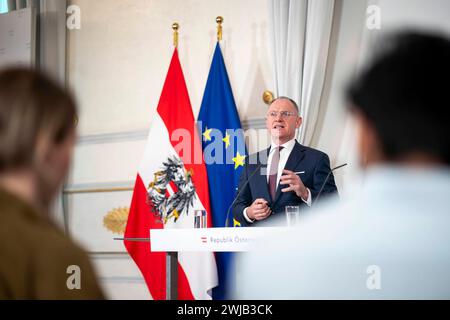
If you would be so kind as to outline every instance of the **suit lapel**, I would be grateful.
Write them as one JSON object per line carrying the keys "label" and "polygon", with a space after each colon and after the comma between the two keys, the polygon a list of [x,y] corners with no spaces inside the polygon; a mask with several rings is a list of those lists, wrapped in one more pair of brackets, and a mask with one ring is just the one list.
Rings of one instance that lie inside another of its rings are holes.
{"label": "suit lapel", "polygon": [[[300,144],[296,141],[295,145],[290,154],[284,168],[291,171],[295,171],[295,169],[298,165],[303,159],[305,155],[304,152],[305,148]],[[279,182],[278,185],[275,198],[273,202],[274,204],[280,198],[281,194],[282,194],[281,189],[288,187],[287,185],[281,185]]]}

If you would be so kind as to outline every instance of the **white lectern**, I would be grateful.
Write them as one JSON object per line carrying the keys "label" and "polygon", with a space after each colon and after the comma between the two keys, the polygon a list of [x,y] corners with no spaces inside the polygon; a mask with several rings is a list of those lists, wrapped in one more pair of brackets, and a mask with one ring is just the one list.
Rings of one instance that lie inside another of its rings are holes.
{"label": "white lectern", "polygon": [[249,228],[244,227],[240,228],[206,228],[184,229],[151,229],[151,250],[154,252],[166,252],[166,296],[167,300],[177,300],[178,278],[177,270],[178,262],[178,252],[243,252],[251,250],[255,241],[260,237],[276,233],[285,231],[286,229],[282,227],[251,227]]}

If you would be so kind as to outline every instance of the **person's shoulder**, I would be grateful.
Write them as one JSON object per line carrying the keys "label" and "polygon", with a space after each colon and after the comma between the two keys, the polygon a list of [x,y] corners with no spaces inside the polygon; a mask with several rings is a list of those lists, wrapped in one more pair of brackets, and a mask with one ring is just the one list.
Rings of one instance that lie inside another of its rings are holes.
{"label": "person's shoulder", "polygon": [[[39,263],[49,264],[49,268],[53,268],[59,265],[62,267],[72,264],[76,264],[82,266],[87,266],[91,264],[85,250],[55,225],[44,220],[42,223],[31,226],[28,227],[28,237],[30,242],[29,246],[30,250],[35,250],[39,256],[35,261],[40,261]],[[35,240],[31,242],[31,238]]]}
{"label": "person's shoulder", "polygon": [[[0,262],[0,269],[4,276],[8,276],[8,287],[13,288],[13,297],[32,299],[39,298],[43,299],[102,298],[103,294],[98,286],[93,268],[87,255],[81,247],[76,244],[55,225],[45,218],[25,208],[5,206],[12,210],[8,214],[9,218],[3,225],[0,236],[0,253],[3,258]],[[81,280],[82,290],[69,290],[66,283],[72,269],[77,270],[82,273]]]}
{"label": "person's shoulder", "polygon": [[[34,270],[41,279],[37,284],[38,289],[44,285],[47,289],[42,292],[43,297],[53,299],[53,298],[62,299],[99,299],[104,297],[97,283],[95,271],[86,252],[80,246],[67,236],[55,226],[50,225],[39,228],[35,228],[33,235],[39,239],[34,246],[36,251],[34,258],[31,262]],[[79,273],[81,277],[80,284],[82,290],[68,290],[66,284],[71,274]]]}
{"label": "person's shoulder", "polygon": [[74,242],[61,230],[56,226],[49,223],[48,225],[44,224],[34,228],[30,233],[38,239],[39,239],[38,244],[41,250],[52,256],[58,256],[62,258],[67,257],[72,257],[72,259],[84,259],[86,255],[79,245]]}
{"label": "person's shoulder", "polygon": [[[0,209],[3,214],[3,220],[0,229],[0,239],[2,242],[2,252],[9,252],[13,254],[17,252],[18,255],[22,255],[24,260],[31,259],[38,253],[48,254],[48,249],[60,254],[67,251],[71,246],[68,240],[62,232],[46,218],[39,215],[36,211],[26,204],[11,197],[7,202],[0,203]],[[10,246],[17,249],[13,251],[9,251]],[[6,241],[8,237],[10,241]]]}

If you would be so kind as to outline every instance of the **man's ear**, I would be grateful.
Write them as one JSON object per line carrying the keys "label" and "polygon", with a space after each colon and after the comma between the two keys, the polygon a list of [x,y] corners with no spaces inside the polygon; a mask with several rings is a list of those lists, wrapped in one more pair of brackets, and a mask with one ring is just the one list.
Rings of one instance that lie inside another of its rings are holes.
{"label": "man's ear", "polygon": [[360,158],[362,167],[366,167],[378,162],[383,159],[381,146],[376,130],[368,118],[360,112],[354,111],[353,115],[355,120],[357,124],[358,136],[358,148],[361,159]]}
{"label": "man's ear", "polygon": [[296,124],[296,129],[297,129],[301,126],[302,122],[302,117],[299,116],[297,119]]}

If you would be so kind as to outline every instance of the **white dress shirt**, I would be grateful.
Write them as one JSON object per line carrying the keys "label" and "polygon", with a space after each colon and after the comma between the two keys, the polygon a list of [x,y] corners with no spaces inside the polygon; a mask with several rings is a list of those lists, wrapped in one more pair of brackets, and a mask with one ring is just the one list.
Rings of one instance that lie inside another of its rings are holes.
{"label": "white dress shirt", "polygon": [[[295,138],[279,146],[284,147],[280,152],[280,157],[278,166],[276,187],[277,189],[283,171],[286,165],[288,159],[294,147],[296,142]],[[267,168],[271,168],[271,166],[273,155],[278,145],[272,142],[268,159]],[[301,199],[309,206],[311,206],[312,201],[311,197],[311,193],[308,187],[308,196],[307,200]],[[247,222],[251,223],[255,222],[247,216],[247,208],[246,207],[243,212],[243,215]],[[267,184],[269,181],[269,174],[267,174]],[[288,186],[286,184],[286,189]],[[300,178],[301,180],[301,175]]]}

